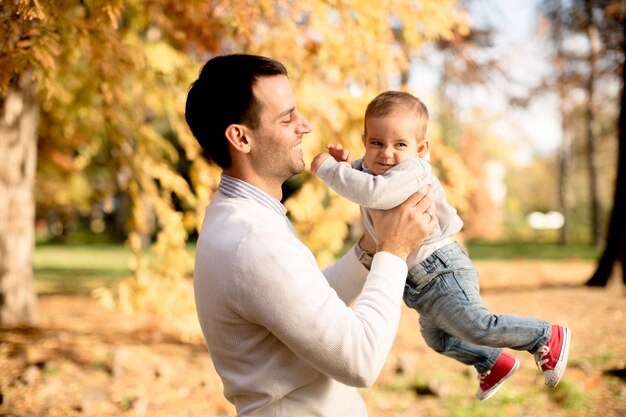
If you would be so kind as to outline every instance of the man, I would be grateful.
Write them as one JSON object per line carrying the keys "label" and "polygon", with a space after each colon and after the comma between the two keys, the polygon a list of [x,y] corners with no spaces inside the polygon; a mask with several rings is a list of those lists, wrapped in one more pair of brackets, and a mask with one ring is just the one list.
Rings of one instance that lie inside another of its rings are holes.
{"label": "man", "polygon": [[311,125],[298,109],[283,65],[271,59],[250,55],[229,55],[214,58],[207,62],[189,92],[186,109],[186,121],[208,156],[224,170],[219,189],[207,209],[197,248],[195,271],[195,296],[200,323],[216,369],[224,384],[224,396],[235,405],[238,416],[367,416],[367,410],[355,387],[371,386],[381,370],[392,344],[397,328],[407,267],[405,261],[408,254],[420,244],[436,225],[431,197],[415,194],[397,209],[373,212],[374,226],[378,236],[377,244],[369,235],[333,265],[320,272],[312,253],[299,240],[280,201],[282,182],[305,169],[300,146],[303,135],[311,131]]}

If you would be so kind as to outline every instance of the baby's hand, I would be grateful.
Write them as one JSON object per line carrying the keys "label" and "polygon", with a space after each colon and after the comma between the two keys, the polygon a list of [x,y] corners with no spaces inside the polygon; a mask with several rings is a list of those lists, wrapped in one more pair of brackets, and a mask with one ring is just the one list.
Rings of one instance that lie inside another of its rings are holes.
{"label": "baby's hand", "polygon": [[315,173],[323,161],[328,158],[332,156],[326,153],[321,153],[314,157],[314,158],[311,163],[311,171],[314,175]]}
{"label": "baby's hand", "polygon": [[343,148],[342,144],[331,144],[327,146],[329,154],[338,162],[343,162],[352,163],[353,158],[351,153],[347,150]]}

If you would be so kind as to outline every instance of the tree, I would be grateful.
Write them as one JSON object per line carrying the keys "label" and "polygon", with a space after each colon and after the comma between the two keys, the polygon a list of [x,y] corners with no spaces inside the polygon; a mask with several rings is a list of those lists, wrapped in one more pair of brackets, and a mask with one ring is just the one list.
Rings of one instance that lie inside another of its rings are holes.
{"label": "tree", "polygon": [[[3,119],[15,112],[15,97],[31,97],[30,106],[22,106],[25,115],[40,112],[45,123],[38,125],[31,120],[31,129],[21,129],[26,123],[3,126],[3,145],[10,144],[16,149],[30,150],[31,154],[21,162],[16,152],[2,155],[13,156],[3,167],[15,177],[4,176],[5,181],[11,180],[12,193],[2,194],[2,207],[12,207],[12,211],[1,210],[0,231],[3,247],[9,247],[8,242],[21,242],[19,252],[4,252],[0,259],[1,287],[0,307],[3,325],[32,324],[35,318],[34,290],[32,286],[32,257],[34,222],[32,204],[19,207],[4,195],[33,196],[34,172],[38,136],[42,169],[38,183],[44,188],[54,183],[57,188],[48,189],[52,204],[78,204],[72,201],[61,201],[60,197],[77,194],[55,191],[75,188],[76,183],[89,190],[92,200],[104,198],[121,188],[126,189],[133,199],[132,222],[129,244],[138,255],[144,242],[140,237],[150,233],[149,214],[155,212],[161,230],[168,230],[157,238],[165,254],[159,259],[168,265],[168,271],[175,270],[184,257],[185,230],[184,219],[171,202],[174,197],[191,207],[196,199],[188,184],[172,167],[179,156],[157,121],[171,119],[170,127],[183,126],[172,98],[178,90],[173,87],[171,70],[183,59],[172,53],[165,57],[155,44],[130,35],[139,28],[126,26],[122,16],[123,2],[83,2],[69,1],[41,3],[22,1],[1,2],[1,31],[0,89]],[[178,142],[191,154],[200,154],[197,146],[189,133],[178,135]],[[145,9],[132,9],[132,4],[124,10],[130,22],[147,13]],[[167,60],[169,66],[154,67],[151,60]],[[30,171],[33,175],[16,180],[18,173]],[[145,263],[137,262],[136,273],[146,269]],[[52,181],[41,180],[51,173]],[[32,83],[24,82],[30,74]],[[190,59],[183,63],[190,67]]]}
{"label": "tree", "polygon": [[[597,269],[591,277],[586,283],[587,286],[606,286],[616,263],[620,263],[622,271],[622,282],[626,285],[626,265],[625,261],[626,241],[626,199],[626,98],[625,90],[626,82],[626,72],[622,70],[622,82],[621,107],[618,124],[619,134],[618,140],[619,142],[617,168],[617,174],[615,183],[614,200],[613,207],[610,218],[608,231],[604,250],[598,262]],[[622,45],[625,57],[626,55],[626,47],[624,43]],[[622,43],[626,38],[626,26],[624,26],[624,37]]]}
{"label": "tree", "polygon": [[25,71],[13,79],[1,99],[0,109],[0,195],[4,196],[0,200],[0,280],[2,299],[0,313],[0,323],[12,325],[23,323],[33,323],[37,316],[32,265],[32,248],[34,244],[34,228],[35,210],[34,191],[37,139],[37,122],[38,117],[37,88],[32,71]]}
{"label": "tree", "polygon": [[567,199],[567,191],[569,180],[569,162],[571,158],[571,152],[572,134],[569,121],[571,112],[567,109],[569,100],[566,99],[567,95],[567,77],[564,70],[565,54],[562,25],[562,11],[559,4],[554,9],[550,11],[553,21],[552,32],[551,30],[554,46],[554,64],[556,68],[557,75],[554,84],[554,88],[559,98],[559,111],[561,115],[561,122],[562,140],[558,150],[558,186],[559,208],[564,218],[564,222],[563,226],[560,230],[560,243],[565,244],[569,242],[569,231],[570,227],[569,212],[569,205]]}
{"label": "tree", "polygon": [[[586,151],[590,170],[590,187],[594,243],[599,243],[601,227],[596,167],[596,144],[602,132],[599,105],[598,93],[600,89],[596,88],[602,79],[619,77],[621,84],[621,104],[617,129],[618,153],[613,205],[610,217],[604,251],[598,262],[597,269],[585,285],[605,287],[616,263],[622,263],[623,280],[626,284],[626,270],[624,266],[624,240],[626,236],[624,211],[626,212],[625,202],[626,188],[624,175],[625,157],[625,130],[624,75],[623,60],[626,53],[624,48],[625,30],[624,22],[625,12],[622,1],[596,1],[586,0],[582,2],[575,1],[567,6],[555,1],[544,1],[544,8],[549,19],[557,22],[552,28],[557,38],[582,32],[586,34],[589,45],[587,56],[582,59],[589,71],[586,78],[576,72],[576,63],[581,61],[581,57],[570,51],[559,56],[560,61],[568,65],[571,71],[560,78],[569,80],[566,84],[570,90],[584,85],[587,95],[585,107],[587,140],[588,144]],[[563,114],[563,118],[575,119],[571,114]],[[563,28],[559,23],[563,21]]]}
{"label": "tree", "polygon": [[[623,22],[623,2],[612,0],[578,0],[571,2],[563,2],[559,0],[543,0],[541,9],[546,20],[554,50],[553,55],[555,70],[552,79],[546,79],[540,87],[551,89],[559,96],[561,103],[561,121],[563,128],[563,142],[560,149],[559,166],[559,184],[561,209],[566,218],[566,223],[561,235],[561,242],[567,242],[572,228],[571,212],[572,198],[571,187],[580,188],[582,184],[573,184],[571,166],[577,156],[575,152],[577,145],[584,156],[587,172],[585,179],[589,209],[589,222],[591,226],[591,240],[597,246],[601,244],[604,226],[603,217],[603,202],[600,185],[602,174],[599,162],[599,150],[603,141],[614,133],[607,128],[607,123],[613,124],[612,118],[603,116],[612,113],[609,108],[617,106],[618,97],[611,93],[614,89],[606,88],[607,84],[618,82],[622,66],[621,60],[622,54],[620,41]],[[577,94],[584,93],[585,100],[575,99]],[[582,141],[586,142],[583,148],[577,144]],[[570,199],[566,198],[569,189]],[[587,45],[580,47],[581,42]]]}
{"label": "tree", "polygon": [[[242,52],[267,54],[287,64],[300,107],[316,127],[304,144],[307,159],[323,148],[323,143],[343,142],[358,152],[362,114],[367,101],[387,84],[388,75],[401,67],[388,19],[394,16],[404,22],[407,47],[417,49],[425,42],[452,35],[467,26],[467,15],[453,0],[420,2],[419,8],[411,1],[290,2],[279,0],[207,2],[203,0],[144,0],[31,2],[24,0],[2,1],[2,28],[0,94],[5,98],[12,80],[31,70],[40,93],[37,102],[42,114],[38,132],[40,155],[38,185],[51,192],[37,192],[39,204],[66,208],[69,212],[114,199],[120,192],[129,195],[131,203],[128,243],[134,253],[133,276],[123,282],[115,293],[101,292],[101,297],[129,309],[150,307],[183,327],[196,322],[191,290],[189,254],[184,250],[187,237],[201,222],[204,208],[218,184],[220,170],[202,158],[201,151],[184,123],[183,113],[186,90],[207,57],[220,53]],[[291,211],[298,232],[313,249],[321,264],[327,263],[341,247],[348,231],[346,223],[357,216],[358,209],[332,193],[320,182],[305,174],[293,180],[293,191],[285,203]],[[18,186],[32,194],[32,185],[22,181]],[[146,245],[156,254],[155,258],[143,256]],[[0,297],[0,309],[6,308]]]}
{"label": "tree", "polygon": [[[479,1],[464,1],[470,7],[476,22],[467,34],[435,42],[436,48],[429,45],[414,56],[414,61],[423,60],[428,67],[438,66],[437,113],[435,117],[445,142],[459,153],[465,165],[474,165],[471,178],[481,185],[473,191],[468,179],[466,187],[470,189],[463,203],[471,203],[466,206],[458,205],[464,220],[464,236],[471,238],[496,238],[485,233],[484,218],[493,218],[497,205],[484,191],[486,184],[490,179],[485,170],[486,164],[477,161],[488,158],[489,147],[482,149],[470,145],[477,125],[489,136],[486,126],[494,126],[499,122],[513,123],[509,118],[494,119],[497,115],[488,115],[490,107],[494,113],[516,113],[546,98],[546,82],[540,78],[546,75],[541,64],[545,48],[540,47],[540,36],[526,36],[516,44],[502,40],[509,37],[506,20],[503,21],[502,9],[508,6]],[[510,211],[505,222],[509,232],[524,226],[523,220],[528,212],[514,215]],[[530,181],[528,176],[522,178],[513,174],[513,170],[507,170],[508,183]],[[543,192],[556,194],[555,190],[545,186],[555,174],[550,172],[540,184]],[[551,200],[545,200],[540,205],[541,209],[553,210],[556,204]],[[524,130],[522,125],[511,128],[511,135]],[[514,161],[500,155],[496,159],[515,165]],[[531,68],[527,64],[529,59],[538,63]],[[480,143],[485,143],[485,136],[481,135]],[[555,85],[556,81],[550,80],[550,86]],[[562,103],[570,102],[564,96]],[[465,152],[460,149],[469,150],[472,154]],[[506,193],[513,198],[512,193]]]}

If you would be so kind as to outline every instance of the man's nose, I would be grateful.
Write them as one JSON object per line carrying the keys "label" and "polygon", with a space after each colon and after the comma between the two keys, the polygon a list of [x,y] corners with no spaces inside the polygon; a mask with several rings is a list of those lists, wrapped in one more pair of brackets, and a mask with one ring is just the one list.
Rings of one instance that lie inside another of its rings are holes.
{"label": "man's nose", "polygon": [[309,133],[312,131],[312,127],[309,121],[302,115],[298,113],[299,120],[298,121],[298,132],[304,134]]}

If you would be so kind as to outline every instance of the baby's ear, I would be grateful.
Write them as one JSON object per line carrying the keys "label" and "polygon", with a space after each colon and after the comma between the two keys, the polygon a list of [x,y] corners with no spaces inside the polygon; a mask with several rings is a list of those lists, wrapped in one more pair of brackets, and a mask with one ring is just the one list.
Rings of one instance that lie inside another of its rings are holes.
{"label": "baby's ear", "polygon": [[429,149],[429,141],[426,139],[424,139],[418,146],[417,150],[418,156],[419,158],[423,157],[428,153]]}

